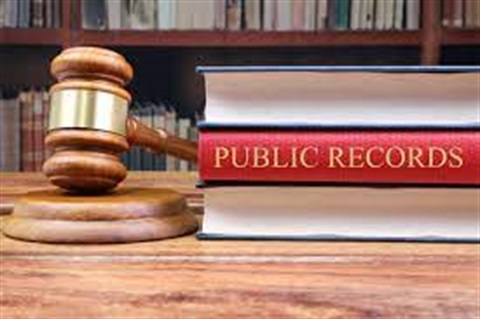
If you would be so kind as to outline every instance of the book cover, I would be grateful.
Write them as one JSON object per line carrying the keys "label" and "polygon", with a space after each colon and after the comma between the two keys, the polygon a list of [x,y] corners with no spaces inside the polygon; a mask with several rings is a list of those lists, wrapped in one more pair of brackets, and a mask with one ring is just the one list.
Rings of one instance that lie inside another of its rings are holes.
{"label": "book cover", "polygon": [[[361,27],[361,22],[362,10],[362,6],[365,3],[361,0],[351,0],[350,21],[350,29],[355,30],[359,30]],[[322,0],[325,1],[327,0]]]}
{"label": "book cover", "polygon": [[214,0],[214,28],[218,30],[222,30],[226,29],[226,15],[225,0]]}
{"label": "book cover", "polygon": [[305,24],[306,14],[305,7],[306,5],[305,0],[294,0],[296,1],[292,1],[292,30],[302,31],[305,30]]}
{"label": "book cover", "polygon": [[397,30],[401,30],[403,29],[404,21],[404,7],[405,3],[404,0],[395,0],[394,17],[394,19],[393,28]]}
{"label": "book cover", "polygon": [[[82,1],[82,27],[85,29],[89,29],[102,30],[106,29],[107,25],[107,19],[106,4],[104,0],[90,0],[88,1]],[[39,1],[35,0],[33,1]]]}
{"label": "book cover", "polygon": [[292,0],[284,0],[282,1],[278,1],[277,4],[277,12],[276,10],[277,15],[276,19],[277,23],[276,25],[277,29],[275,30],[280,31],[288,31],[292,29]]}
{"label": "book cover", "polygon": [[34,125],[33,118],[33,96],[32,91],[22,91],[19,96],[20,105],[21,111],[21,137],[22,171],[35,171],[34,156],[34,142],[33,129]]}
{"label": "book cover", "polygon": [[26,28],[30,27],[30,21],[31,5],[31,1],[19,1],[18,6],[18,27],[22,28]]}
{"label": "book cover", "polygon": [[384,21],[384,29],[387,30],[391,30],[394,28],[395,14],[395,4],[396,4],[395,0],[385,0],[384,3],[385,8],[384,9],[384,16],[385,14]]}
{"label": "book cover", "polygon": [[[257,124],[296,123],[303,124],[331,125],[341,123],[345,125],[428,125],[432,126],[476,124],[480,126],[480,108],[478,90],[479,67],[453,67],[449,66],[433,67],[412,66],[358,67],[347,66],[343,67],[281,66],[275,67],[249,66],[231,67],[203,67],[196,69],[204,74],[206,86],[206,122],[252,125]],[[273,112],[265,112],[266,108]]]}
{"label": "book cover", "polygon": [[130,28],[138,30],[148,30],[155,29],[157,24],[156,21],[157,16],[156,9],[156,1],[150,0],[130,0]]}
{"label": "book cover", "polygon": [[122,2],[117,0],[107,0],[106,4],[108,25],[108,29],[113,30],[117,30],[122,28],[121,18]]}
{"label": "book cover", "polygon": [[21,117],[18,97],[8,97],[0,100],[0,121],[1,126],[0,130],[1,136],[0,135],[1,143],[0,150],[1,154],[0,167],[0,171],[19,171],[21,164],[21,132],[20,121]]}
{"label": "book cover", "polygon": [[[418,30],[420,27],[420,20],[421,4],[420,0],[406,0],[406,29],[409,30]],[[456,1],[459,2],[461,1]]]}
{"label": "book cover", "polygon": [[335,16],[334,21],[334,28],[338,30],[345,30],[348,28],[349,24],[349,20],[350,12],[349,13],[350,5],[350,0],[335,0],[334,5],[334,12]]}
{"label": "book cover", "polygon": [[331,128],[331,130],[301,127],[263,128],[248,129],[212,127],[207,125],[200,126],[199,159],[200,179],[206,181],[286,182],[343,183],[408,184],[480,185],[480,133],[479,129],[435,131],[421,130],[402,130],[386,128],[384,131],[347,128]]}
{"label": "book cover", "polygon": [[386,4],[387,0],[383,1],[376,1],[375,4],[375,21],[374,25],[376,30],[384,30],[385,28],[385,24],[386,14],[385,10],[386,8]]}
{"label": "book cover", "polygon": [[[263,30],[268,31],[272,31],[276,30],[277,22],[277,1],[275,0],[264,0],[263,3]],[[325,0],[319,0],[322,1],[327,1]]]}
{"label": "book cover", "polygon": [[230,30],[240,30],[241,28],[241,18],[242,14],[241,5],[241,0],[226,0],[226,7],[227,29]]}
{"label": "book cover", "polygon": [[[244,0],[245,22],[245,29],[250,30],[260,30],[261,28],[261,1],[259,0]],[[300,0],[301,3],[304,0]]]}
{"label": "book cover", "polygon": [[33,146],[34,152],[33,150],[34,171],[41,171],[43,163],[44,151],[44,141],[43,137],[44,135],[43,128],[44,118],[43,109],[44,105],[43,100],[43,92],[39,90],[35,90],[33,93]]}
{"label": "book cover", "polygon": [[316,30],[316,19],[317,15],[316,11],[317,7],[316,8],[317,4],[316,0],[305,0],[305,6],[304,13],[305,17],[304,30],[308,31],[312,31]]}
{"label": "book cover", "polygon": [[17,0],[10,0],[6,2],[4,6],[5,10],[4,26],[7,27],[14,28],[18,27],[18,9],[19,1]]}

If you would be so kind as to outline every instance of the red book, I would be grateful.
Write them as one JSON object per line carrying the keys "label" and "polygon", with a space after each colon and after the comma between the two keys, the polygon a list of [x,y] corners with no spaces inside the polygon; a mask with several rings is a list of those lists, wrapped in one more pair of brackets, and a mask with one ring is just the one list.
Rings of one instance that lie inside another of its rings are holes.
{"label": "red book", "polygon": [[449,131],[423,131],[401,130],[394,131],[350,130],[346,131],[332,130],[290,130],[279,129],[255,130],[209,129],[203,127],[200,135],[199,146],[199,163],[200,179],[204,181],[273,182],[365,183],[382,184],[431,184],[454,185],[480,185],[480,133],[477,129]]}

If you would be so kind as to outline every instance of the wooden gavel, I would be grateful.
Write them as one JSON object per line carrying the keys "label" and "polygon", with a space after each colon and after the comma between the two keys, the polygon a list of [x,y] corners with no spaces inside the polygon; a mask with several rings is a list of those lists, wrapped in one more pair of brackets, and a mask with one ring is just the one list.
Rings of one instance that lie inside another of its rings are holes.
{"label": "wooden gavel", "polygon": [[51,72],[58,82],[50,88],[50,109],[48,130],[45,142],[46,146],[53,151],[53,155],[43,164],[43,171],[52,184],[72,192],[81,193],[101,193],[111,190],[126,177],[127,171],[119,159],[119,155],[133,145],[143,146],[156,153],[166,153],[191,161],[197,161],[197,147],[196,143],[178,138],[169,134],[161,128],[153,129],[144,125],[134,118],[128,116],[128,107],[132,97],[123,87],[133,78],[133,70],[129,63],[118,53],[106,49],[91,47],[77,47],[64,50],[52,61]]}

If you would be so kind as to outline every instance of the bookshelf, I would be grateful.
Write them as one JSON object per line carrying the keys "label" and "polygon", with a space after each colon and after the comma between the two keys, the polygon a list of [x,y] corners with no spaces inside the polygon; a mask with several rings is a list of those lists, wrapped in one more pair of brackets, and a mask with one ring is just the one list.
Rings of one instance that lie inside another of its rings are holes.
{"label": "bookshelf", "polygon": [[447,29],[442,27],[440,23],[441,1],[422,1],[422,27],[416,31],[316,31],[312,32],[300,31],[173,31],[154,30],[150,31],[124,30],[108,30],[102,31],[81,29],[81,1],[64,0],[62,10],[62,27],[57,29],[15,28],[0,28],[0,43],[3,51],[12,46],[58,46],[62,48],[79,45],[96,45],[122,47],[134,46],[138,47],[163,48],[194,48],[203,47],[220,49],[233,47],[250,48],[283,47],[339,47],[360,46],[364,47],[383,46],[413,46],[421,49],[421,58],[418,64],[439,64],[442,46],[480,46],[480,29]]}

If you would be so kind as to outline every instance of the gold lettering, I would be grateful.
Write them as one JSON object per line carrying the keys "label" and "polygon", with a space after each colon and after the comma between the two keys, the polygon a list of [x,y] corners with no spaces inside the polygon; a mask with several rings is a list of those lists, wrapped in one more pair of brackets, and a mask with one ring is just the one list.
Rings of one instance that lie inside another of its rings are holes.
{"label": "gold lettering", "polygon": [[280,155],[279,148],[277,147],[273,147],[272,150],[273,156],[273,160],[272,167],[275,168],[285,168],[289,166],[289,163],[287,162],[283,163],[283,166],[280,162]]}
{"label": "gold lettering", "polygon": [[365,166],[365,164],[363,161],[363,154],[364,148],[362,147],[351,147],[349,150],[350,156],[349,167],[352,168],[361,168]]}
{"label": "gold lettering", "polygon": [[237,151],[237,148],[233,147],[231,149],[232,165],[236,168],[244,168],[248,166],[249,160],[250,148],[246,147],[244,149],[244,161],[243,163],[239,163],[238,160],[239,155]]}
{"label": "gold lettering", "polygon": [[[443,166],[447,162],[448,156],[446,151],[442,148],[436,147],[434,146],[429,148],[428,153],[428,167],[431,168],[439,168]],[[434,155],[436,154],[440,154],[441,158],[440,162],[435,163],[435,160],[439,157]]]}
{"label": "gold lettering", "polygon": [[328,167],[331,168],[335,168],[338,166],[334,163],[337,163],[339,168],[340,167],[345,168],[345,164],[343,164],[341,159],[343,155],[343,151],[342,148],[338,147],[330,147],[329,150],[329,163]]}
{"label": "gold lettering", "polygon": [[[389,167],[394,168],[398,168],[403,166],[405,162],[406,158],[406,156],[404,151],[402,148],[394,146],[394,147],[389,148],[386,152],[385,157],[386,155],[386,162]],[[399,161],[397,164],[393,163],[393,157],[392,153],[395,151],[397,151],[399,155]]]}
{"label": "gold lettering", "polygon": [[222,168],[222,164],[221,162],[222,160],[226,160],[229,156],[229,149],[225,147],[219,146],[220,147],[215,147],[215,162],[214,167],[217,168]]}
{"label": "gold lettering", "polygon": [[297,154],[298,150],[297,147],[293,146],[291,149],[291,162],[290,167],[292,168],[296,168],[298,167],[297,160]]}
{"label": "gold lettering", "polygon": [[384,148],[380,147],[372,147],[368,149],[366,153],[366,161],[367,165],[371,168],[379,168],[383,166],[385,164],[384,161],[380,161],[378,164],[374,164],[373,160],[372,159],[372,153],[376,150],[378,150],[381,154],[383,156],[385,152]]}
{"label": "gold lettering", "polygon": [[449,162],[449,167],[452,168],[460,168],[462,167],[464,163],[463,156],[463,150],[459,147],[453,147],[449,150],[449,154],[451,159]]}
{"label": "gold lettering", "polygon": [[426,166],[422,163],[421,158],[423,155],[423,151],[421,148],[417,147],[412,147],[408,149],[409,155],[409,160],[408,167],[411,168],[419,167],[422,168]]}
{"label": "gold lettering", "polygon": [[270,163],[269,156],[269,149],[265,147],[254,147],[253,150],[253,163],[252,167],[255,168],[263,168],[268,167]]}
{"label": "gold lettering", "polygon": [[[303,149],[302,150],[300,153],[300,163],[306,168],[312,168],[318,166],[318,153],[319,151],[317,147],[311,146]],[[312,155],[313,160],[314,159],[310,164],[307,162],[307,158],[308,154],[306,154],[310,151],[311,151],[315,154]]]}

